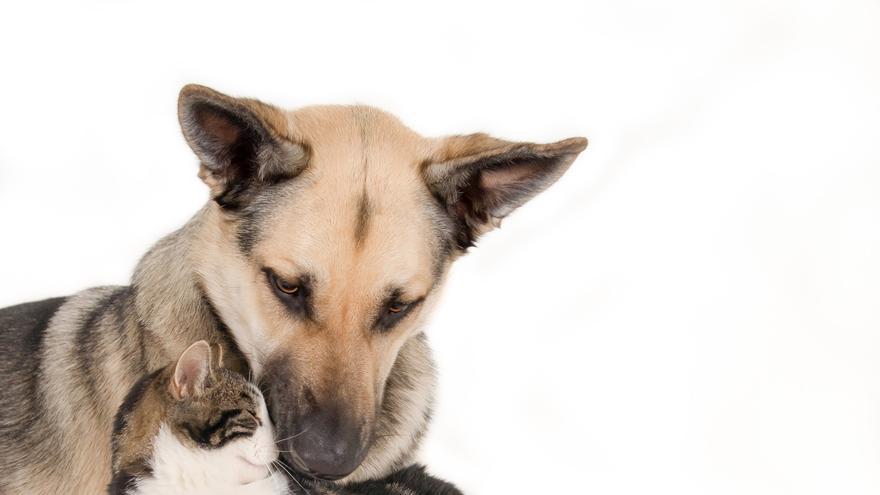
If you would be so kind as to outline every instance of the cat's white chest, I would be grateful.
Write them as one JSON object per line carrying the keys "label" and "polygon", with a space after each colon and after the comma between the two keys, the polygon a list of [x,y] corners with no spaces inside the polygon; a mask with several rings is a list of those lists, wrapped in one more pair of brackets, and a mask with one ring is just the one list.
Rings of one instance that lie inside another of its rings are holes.
{"label": "cat's white chest", "polygon": [[[265,478],[258,474],[256,482],[241,473],[241,464],[234,451],[224,449],[206,450],[188,448],[180,443],[167,427],[163,426],[155,439],[151,465],[152,476],[136,481],[136,489],[130,492],[135,495],[289,495],[286,478],[278,472],[269,473],[267,469]],[[253,478],[253,472],[246,475]]]}

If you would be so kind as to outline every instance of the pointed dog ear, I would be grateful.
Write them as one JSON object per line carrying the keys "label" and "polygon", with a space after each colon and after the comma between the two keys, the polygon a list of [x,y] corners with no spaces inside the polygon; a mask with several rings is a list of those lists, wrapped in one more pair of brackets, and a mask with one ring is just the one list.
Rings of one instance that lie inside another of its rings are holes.
{"label": "pointed dog ear", "polygon": [[567,169],[588,143],[582,136],[548,144],[518,143],[497,139],[484,134],[446,137],[439,141],[437,149],[424,166],[425,179],[429,188],[444,205],[458,227],[456,234],[458,246],[462,251],[471,246],[480,235],[500,225],[500,220],[555,182]]}
{"label": "pointed dog ear", "polygon": [[178,359],[172,379],[169,385],[170,390],[173,396],[178,399],[197,397],[203,393],[207,382],[212,375],[212,354],[210,345],[204,339],[196,342],[186,349]]}
{"label": "pointed dog ear", "polygon": [[214,199],[224,208],[235,209],[243,205],[257,187],[295,176],[306,166],[308,154],[306,146],[291,140],[287,132],[287,121],[283,112],[272,106],[253,99],[233,98],[203,86],[187,84],[180,92],[178,103],[178,116],[185,139],[201,161],[200,177],[210,188]]}

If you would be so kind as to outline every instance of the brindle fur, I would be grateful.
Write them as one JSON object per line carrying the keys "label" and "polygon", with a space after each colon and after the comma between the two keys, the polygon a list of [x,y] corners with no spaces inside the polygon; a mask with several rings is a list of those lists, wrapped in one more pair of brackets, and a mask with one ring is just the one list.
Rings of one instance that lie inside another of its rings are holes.
{"label": "brindle fur", "polygon": [[[369,107],[321,106],[287,112],[254,100],[233,98],[200,86],[186,86],[180,94],[180,118],[185,137],[202,162],[200,175],[213,197],[185,226],[158,242],[139,262],[129,287],[96,287],[69,297],[24,304],[0,311],[0,493],[100,493],[109,482],[113,417],[128,391],[140,377],[166,366],[194,341],[203,340],[222,346],[226,367],[261,380],[280,439],[300,432],[301,423],[312,419],[317,425],[310,434],[335,438],[341,458],[357,461],[357,469],[341,481],[351,489],[372,490],[369,479],[405,484],[425,474],[417,468],[408,468],[430,418],[435,377],[427,341],[421,329],[437,299],[451,263],[504,216],[555,181],[586,146],[586,139],[576,138],[545,145],[502,141],[482,134],[424,139],[384,112]],[[280,303],[267,280],[266,270],[310,284],[309,312],[293,313]],[[392,327],[378,325],[392,298],[414,302],[412,311]],[[282,451],[303,447],[288,440]]]}
{"label": "brindle fur", "polygon": [[[115,416],[112,440],[112,477],[109,489],[109,494],[123,494],[132,478],[149,476],[154,440],[162,424],[166,424],[170,431],[182,444],[194,449],[208,449],[219,448],[238,435],[252,435],[260,424],[260,404],[257,393],[244,377],[213,362],[202,384],[190,385],[199,389],[199,393],[189,392],[183,398],[176,394],[172,382],[177,362],[173,363],[144,377],[130,390]],[[225,411],[235,414],[220,414]]]}

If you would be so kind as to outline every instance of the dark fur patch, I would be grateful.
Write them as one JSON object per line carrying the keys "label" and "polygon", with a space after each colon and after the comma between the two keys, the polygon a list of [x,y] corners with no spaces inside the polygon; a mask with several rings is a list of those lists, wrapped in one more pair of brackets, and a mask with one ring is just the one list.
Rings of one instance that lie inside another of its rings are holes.
{"label": "dark fur patch", "polygon": [[191,439],[201,447],[207,449],[221,448],[230,441],[240,437],[253,435],[259,425],[254,415],[242,408],[218,411],[214,414],[204,423],[196,421],[179,423],[179,428],[187,433]]}
{"label": "dark fur patch", "polygon": [[98,372],[101,347],[99,329],[99,324],[101,320],[110,309],[119,307],[121,302],[129,295],[130,288],[126,287],[121,287],[107,295],[94,305],[79,325],[75,342],[77,351],[76,356],[80,382],[89,390],[91,396],[100,396],[98,386],[95,380],[100,379],[102,375]]}
{"label": "dark fur patch", "polygon": [[356,216],[356,222],[354,232],[354,237],[357,244],[360,245],[366,237],[368,227],[371,214],[371,208],[369,199],[365,190],[358,203],[358,208]]}
{"label": "dark fur patch", "polygon": [[115,465],[116,456],[118,455],[120,436],[127,425],[129,417],[133,414],[138,403],[141,399],[149,386],[155,381],[157,376],[164,371],[160,369],[143,377],[135,383],[129,391],[122,403],[119,407],[115,416],[114,422],[112,442],[112,449]]}
{"label": "dark fur patch", "polygon": [[[567,168],[586,145],[586,140],[575,138],[547,145],[537,145],[529,143],[508,143],[478,135],[460,137],[473,142],[471,146],[463,146],[464,152],[475,156],[451,156],[439,165],[440,173],[429,177],[428,185],[433,195],[455,224],[453,237],[459,250],[464,251],[473,246],[478,236],[483,232],[497,219],[501,219],[552,184]],[[422,170],[432,169],[433,164],[429,161],[422,163]]]}
{"label": "dark fur patch", "polygon": [[[5,420],[0,422],[0,452],[21,448],[27,444],[30,427],[36,424],[43,409],[44,396],[37,391],[41,375],[39,367],[43,351],[45,333],[50,321],[68,298],[59,297],[7,307],[0,310],[0,374],[3,378],[4,394],[8,397],[19,397],[21,402],[6,400],[0,401],[0,417]],[[0,482],[0,493],[3,486]]]}
{"label": "dark fur patch", "polygon": [[31,368],[34,364],[33,356],[41,354],[42,343],[45,331],[50,320],[68,298],[62,297],[48,299],[21,304],[0,309],[0,346],[3,350],[0,363],[9,363],[11,369],[24,365]]}
{"label": "dark fur patch", "polygon": [[416,464],[400,470],[382,479],[362,482],[341,487],[331,483],[308,479],[298,480],[300,484],[290,483],[290,489],[294,495],[305,495],[304,487],[311,495],[464,495],[455,485],[429,475],[424,466]]}
{"label": "dark fur patch", "polygon": [[134,413],[138,403],[141,399],[149,386],[154,382],[156,377],[164,370],[160,369],[143,377],[133,385],[115,414],[113,432],[111,439],[112,458],[111,463],[111,481],[107,487],[108,495],[125,495],[137,478],[149,475],[151,468],[145,460],[134,465],[120,466],[120,442],[124,431],[127,427],[129,417]]}
{"label": "dark fur patch", "polygon": [[264,119],[280,113],[273,107],[254,100],[234,99],[211,90],[188,87],[181,91],[179,106],[179,116],[182,129],[187,141],[202,161],[204,177],[212,186],[215,201],[225,210],[238,211],[249,202],[261,187],[274,184],[296,176],[306,167],[310,151],[307,145],[291,141]]}
{"label": "dark fur patch", "polygon": [[107,495],[127,495],[129,489],[133,488],[133,484],[137,479],[139,477],[127,471],[122,471],[114,474],[107,488]]}
{"label": "dark fur patch", "polygon": [[236,239],[240,252],[245,255],[249,255],[261,237],[267,220],[271,218],[278,207],[279,202],[289,193],[288,187],[297,182],[295,177],[290,178],[273,184],[262,184],[252,195],[249,201],[241,206],[235,213],[236,227]]}

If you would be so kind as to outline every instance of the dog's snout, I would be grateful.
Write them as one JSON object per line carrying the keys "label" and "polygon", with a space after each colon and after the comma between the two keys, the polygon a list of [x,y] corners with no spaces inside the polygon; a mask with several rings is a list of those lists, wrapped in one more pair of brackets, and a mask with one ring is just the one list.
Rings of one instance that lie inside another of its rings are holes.
{"label": "dog's snout", "polygon": [[349,415],[332,411],[321,411],[304,416],[299,423],[299,432],[290,441],[290,448],[298,459],[291,459],[294,465],[299,464],[308,474],[317,478],[332,480],[343,478],[355,470],[363,460],[367,451],[368,444],[362,427]]}
{"label": "dog's snout", "polygon": [[268,362],[263,374],[269,377],[268,403],[281,445],[279,449],[285,462],[301,474],[315,478],[334,480],[346,477],[358,468],[366,456],[370,446],[375,422],[375,400],[364,389],[371,388],[372,382],[362,383],[355,379],[364,374],[326,372],[325,376],[332,376],[334,385],[323,385],[322,380],[312,379],[312,383],[303,383],[304,372],[295,372],[292,359],[280,355]]}

